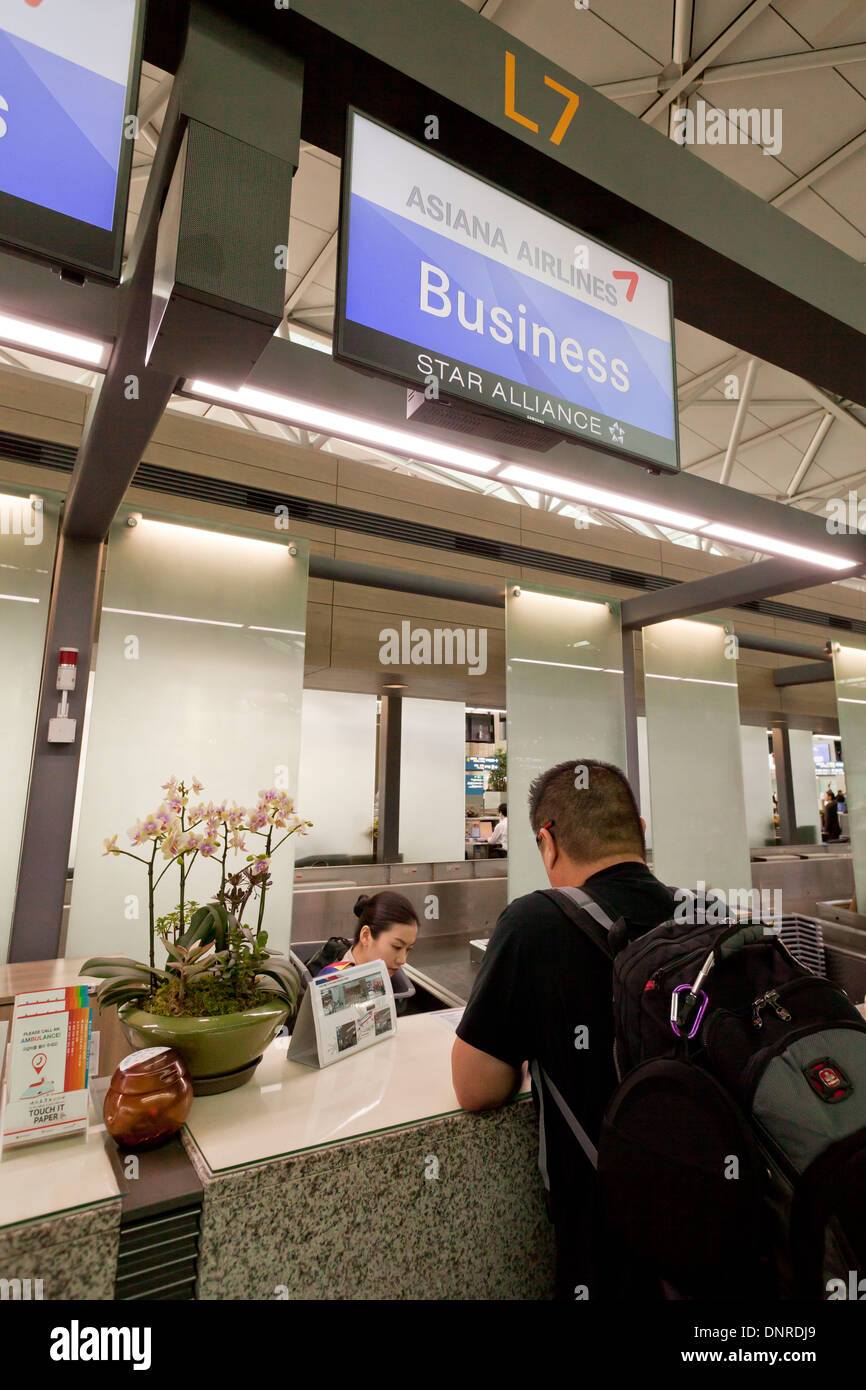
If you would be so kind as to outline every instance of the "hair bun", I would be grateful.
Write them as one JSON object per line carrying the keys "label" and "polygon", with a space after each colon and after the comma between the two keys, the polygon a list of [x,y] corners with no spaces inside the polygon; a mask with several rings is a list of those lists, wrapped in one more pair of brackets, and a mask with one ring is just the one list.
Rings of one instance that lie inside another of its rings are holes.
{"label": "hair bun", "polygon": [[360,918],[365,907],[369,901],[369,895],[360,894],[354,906],[353,911],[356,916]]}

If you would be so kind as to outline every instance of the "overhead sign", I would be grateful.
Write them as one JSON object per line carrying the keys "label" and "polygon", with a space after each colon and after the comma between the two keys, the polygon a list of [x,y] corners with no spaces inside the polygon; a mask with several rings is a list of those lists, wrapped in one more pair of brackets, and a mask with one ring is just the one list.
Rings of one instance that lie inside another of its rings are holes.
{"label": "overhead sign", "polygon": [[137,0],[0,0],[0,240],[36,255],[102,277],[119,277],[134,130],[123,123],[135,111],[144,6]]}
{"label": "overhead sign", "polygon": [[499,765],[499,761],[498,757],[490,755],[486,756],[480,755],[466,755],[466,770],[478,772],[491,772],[496,771]]}
{"label": "overhead sign", "polygon": [[670,470],[679,469],[671,282],[361,114],[350,110],[343,178],[336,356],[423,389],[538,424],[607,451]]}

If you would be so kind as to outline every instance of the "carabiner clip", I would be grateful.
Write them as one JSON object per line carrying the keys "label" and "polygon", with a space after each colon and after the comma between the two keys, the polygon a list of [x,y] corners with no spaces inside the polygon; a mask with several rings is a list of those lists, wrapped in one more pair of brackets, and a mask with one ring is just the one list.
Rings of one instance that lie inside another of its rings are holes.
{"label": "carabiner clip", "polygon": [[[675,988],[672,994],[670,1021],[672,1029],[678,1038],[686,1037],[689,1041],[695,1036],[699,1028],[708,1003],[708,994],[702,989],[696,988],[686,983]],[[678,997],[683,991],[687,992],[688,998],[682,1002],[682,1020],[680,1016],[681,1002]],[[686,1027],[691,1030],[684,1034]]]}

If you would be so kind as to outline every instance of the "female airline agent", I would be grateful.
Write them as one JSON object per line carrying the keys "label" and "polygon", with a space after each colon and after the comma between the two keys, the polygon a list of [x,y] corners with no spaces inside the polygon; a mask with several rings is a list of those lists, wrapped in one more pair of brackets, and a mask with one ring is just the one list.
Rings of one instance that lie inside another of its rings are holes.
{"label": "female airline agent", "polygon": [[[361,894],[353,909],[358,920],[352,944],[344,938],[331,938],[316,958],[308,962],[308,968],[314,976],[338,959],[358,965],[381,959],[387,968],[396,1000],[398,1013],[402,1011],[400,996],[407,997],[414,993],[414,988],[402,968],[417,938],[418,924],[414,909],[404,896],[389,890],[383,890],[370,897]],[[348,947],[340,957],[340,947]]]}

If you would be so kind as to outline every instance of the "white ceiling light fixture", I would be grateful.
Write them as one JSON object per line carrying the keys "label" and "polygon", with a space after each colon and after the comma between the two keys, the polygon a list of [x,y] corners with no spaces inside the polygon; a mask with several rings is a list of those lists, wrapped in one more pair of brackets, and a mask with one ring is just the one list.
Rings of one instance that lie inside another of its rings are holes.
{"label": "white ceiling light fixture", "polygon": [[109,349],[107,344],[48,328],[26,320],[0,314],[0,341],[9,346],[23,348],[58,359],[103,368],[107,362]]}
{"label": "white ceiling light fixture", "polygon": [[707,524],[707,518],[679,511],[660,505],[575,481],[544,473],[519,465],[510,465],[496,476],[504,481],[520,484],[562,497],[571,499],[645,521],[657,522],[688,531],[694,531]]}
{"label": "white ceiling light fixture", "polygon": [[702,533],[755,551],[802,560],[824,568],[839,571],[855,567],[858,562],[812,549],[801,545],[720,523],[705,524]]}
{"label": "white ceiling light fixture", "polygon": [[477,473],[488,473],[499,466],[500,460],[463,449],[407,431],[386,426],[306,402],[247,387],[233,390],[201,380],[191,380],[184,383],[184,393],[277,420],[282,420],[325,435],[369,445],[373,447]]}

